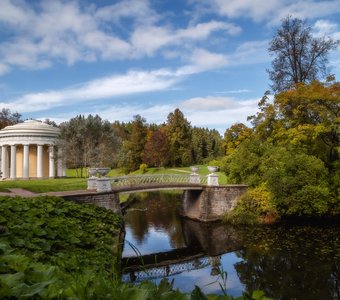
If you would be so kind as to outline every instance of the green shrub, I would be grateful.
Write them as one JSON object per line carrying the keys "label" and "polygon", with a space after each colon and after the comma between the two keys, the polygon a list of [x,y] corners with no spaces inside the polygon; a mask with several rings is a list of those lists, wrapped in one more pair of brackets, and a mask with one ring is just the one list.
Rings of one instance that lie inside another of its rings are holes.
{"label": "green shrub", "polygon": [[143,175],[144,174],[145,174],[147,170],[148,167],[147,164],[143,164],[145,163],[141,164],[140,165],[139,169]]}
{"label": "green shrub", "polygon": [[269,189],[273,195],[276,207],[281,215],[294,216],[319,216],[327,214],[331,208],[332,196],[330,192],[327,179],[329,174],[327,169],[322,161],[314,156],[308,155],[304,153],[300,153],[282,148],[278,148],[266,161],[265,179],[267,180]]}
{"label": "green shrub", "polygon": [[235,208],[229,213],[225,217],[225,221],[235,224],[246,224],[250,225],[262,223],[270,223],[275,222],[278,218],[278,214],[271,201],[271,195],[267,188],[265,184],[263,184],[255,188],[249,190],[242,196],[240,198]]}

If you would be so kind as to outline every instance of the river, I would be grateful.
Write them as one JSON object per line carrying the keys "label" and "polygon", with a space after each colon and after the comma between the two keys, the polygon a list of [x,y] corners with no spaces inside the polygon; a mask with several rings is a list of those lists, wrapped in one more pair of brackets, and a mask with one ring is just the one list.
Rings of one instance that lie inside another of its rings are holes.
{"label": "river", "polygon": [[230,295],[239,296],[245,291],[262,290],[270,297],[277,299],[340,299],[340,224],[298,224],[286,223],[272,226],[246,227],[227,226],[220,223],[202,223],[180,217],[181,193],[163,193],[141,193],[134,196],[137,200],[127,211],[125,217],[125,228],[126,232],[123,253],[123,280],[137,282],[148,279],[158,282],[164,277],[174,281],[174,287],[184,292],[191,292],[197,284],[206,293],[222,294],[224,290]]}

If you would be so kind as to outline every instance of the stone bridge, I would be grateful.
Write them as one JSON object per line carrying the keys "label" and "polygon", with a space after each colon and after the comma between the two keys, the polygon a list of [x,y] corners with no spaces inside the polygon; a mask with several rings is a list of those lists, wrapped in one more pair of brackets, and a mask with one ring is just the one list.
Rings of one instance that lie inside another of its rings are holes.
{"label": "stone bridge", "polygon": [[181,214],[186,217],[204,222],[220,220],[226,212],[228,212],[235,206],[238,199],[247,189],[247,185],[218,185],[218,177],[214,173],[207,176],[199,176],[198,174],[182,175],[164,174],[162,175],[148,175],[99,178],[94,177],[88,178],[88,184],[89,194],[73,195],[64,196],[64,198],[76,201],[82,203],[89,203],[108,208],[117,212],[121,212],[119,194],[124,193],[133,193],[145,191],[172,190],[183,190]]}

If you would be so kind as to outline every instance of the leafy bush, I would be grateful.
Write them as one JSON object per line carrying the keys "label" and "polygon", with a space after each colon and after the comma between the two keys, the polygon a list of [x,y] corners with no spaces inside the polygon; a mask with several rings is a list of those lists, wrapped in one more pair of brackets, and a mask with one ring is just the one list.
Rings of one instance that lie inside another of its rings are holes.
{"label": "leafy bush", "polygon": [[228,222],[235,224],[247,224],[251,225],[261,223],[271,223],[277,220],[278,216],[277,212],[273,205],[271,201],[271,195],[266,186],[263,184],[255,188],[248,190],[239,200],[235,208],[231,212],[226,215],[225,220]]}
{"label": "leafy bush", "polygon": [[146,172],[148,167],[147,164],[140,164],[139,170],[140,170],[142,174],[145,174]]}
{"label": "leafy bush", "polygon": [[268,183],[268,188],[273,194],[276,206],[282,215],[306,216],[317,216],[324,215],[329,212],[330,207],[331,197],[327,181],[328,171],[321,160],[313,156],[303,153],[299,153],[282,148],[278,148],[274,153],[270,155],[265,163],[267,167],[265,173],[265,177]]}

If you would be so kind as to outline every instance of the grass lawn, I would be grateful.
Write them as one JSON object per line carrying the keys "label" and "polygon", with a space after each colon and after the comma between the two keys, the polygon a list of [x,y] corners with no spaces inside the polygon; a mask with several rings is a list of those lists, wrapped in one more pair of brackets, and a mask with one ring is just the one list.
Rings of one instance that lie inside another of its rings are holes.
{"label": "grass lawn", "polygon": [[8,189],[13,188],[19,188],[27,190],[38,193],[50,192],[59,191],[82,190],[87,189],[87,178],[60,178],[58,179],[45,179],[37,180],[39,179],[25,180],[6,180],[0,182],[0,192],[8,192]]}
{"label": "grass lawn", "polygon": [[[62,191],[78,190],[82,190],[86,189],[87,185],[87,178],[76,178],[77,173],[76,170],[67,170],[67,178],[51,179],[45,179],[37,180],[39,179],[23,180],[8,180],[0,181],[0,192],[8,192],[8,189],[13,188],[20,188],[34,192],[39,193]],[[188,174],[192,173],[190,167],[178,167],[174,168],[148,168],[144,174],[148,175],[165,174]],[[117,176],[122,176],[124,175],[120,169],[113,169],[109,172],[108,176],[112,177]],[[227,184],[227,178],[225,174],[221,172],[216,172],[219,176],[219,184]],[[199,168],[198,174],[204,176],[209,173],[207,166],[201,165]],[[140,175],[143,173],[139,170],[138,170],[128,175]]]}

